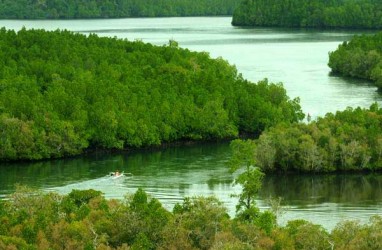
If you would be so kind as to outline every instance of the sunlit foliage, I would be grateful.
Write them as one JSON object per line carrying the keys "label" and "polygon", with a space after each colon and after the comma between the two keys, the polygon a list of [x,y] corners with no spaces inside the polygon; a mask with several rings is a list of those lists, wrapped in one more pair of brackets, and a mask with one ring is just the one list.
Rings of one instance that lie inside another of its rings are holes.
{"label": "sunlit foliage", "polygon": [[[28,250],[41,249],[185,249],[284,249],[354,249],[380,249],[382,242],[382,217],[373,217],[368,224],[363,225],[353,221],[345,221],[338,224],[330,234],[321,226],[302,220],[289,221],[286,226],[274,226],[267,231],[261,228],[255,223],[248,223],[228,216],[226,209],[220,201],[213,197],[198,197],[186,198],[182,204],[176,205],[172,213],[163,208],[159,201],[140,190],[122,200],[106,200],[98,191],[90,190],[74,190],[67,195],[60,195],[52,193],[42,193],[21,186],[8,201],[0,201],[0,249],[24,249]],[[76,206],[68,213],[67,206],[68,201]]]}
{"label": "sunlit foliage", "polygon": [[290,100],[281,84],[271,84],[264,80],[256,84],[247,81],[237,72],[236,68],[221,58],[211,59],[207,52],[199,53],[180,48],[171,41],[170,45],[156,46],[138,41],[131,42],[114,38],[101,38],[93,34],[87,36],[66,31],[22,30],[16,32],[2,28],[0,32],[0,159],[7,160],[52,158],[78,154],[89,147],[112,148],[140,147],[154,145],[177,140],[205,140],[237,137],[239,133],[259,133],[266,128],[282,121],[295,122],[303,118],[298,100]]}
{"label": "sunlit foliage", "polygon": [[281,171],[322,172],[345,171],[374,171],[381,170],[382,166],[382,109],[375,103],[369,109],[355,108],[348,108],[343,111],[339,111],[334,114],[329,113],[324,117],[308,123],[298,123],[290,125],[280,124],[267,130],[257,139],[253,143],[253,148],[249,153],[249,157],[253,157],[252,161],[264,172]]}

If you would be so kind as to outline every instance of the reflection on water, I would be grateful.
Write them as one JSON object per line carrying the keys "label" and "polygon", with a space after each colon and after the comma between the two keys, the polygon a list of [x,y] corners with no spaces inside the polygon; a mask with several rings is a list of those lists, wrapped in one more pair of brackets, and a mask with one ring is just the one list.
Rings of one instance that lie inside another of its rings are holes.
{"label": "reflection on water", "polygon": [[[230,154],[228,143],[212,143],[208,144],[175,147],[159,150],[114,154],[97,153],[87,156],[72,159],[49,161],[27,164],[0,164],[0,193],[2,197],[14,191],[14,184],[19,183],[49,191],[54,191],[64,194],[68,193],[73,189],[94,189],[102,191],[107,198],[122,198],[126,195],[134,192],[140,187],[163,203],[166,208],[171,209],[175,203],[180,202],[187,196],[214,195],[224,202],[230,212],[230,216],[234,215],[237,199],[230,196],[234,193],[240,193],[240,187],[232,185],[234,176],[229,173],[227,164]],[[287,211],[280,219],[280,223],[284,223],[288,220],[300,218],[319,223],[330,229],[339,221],[343,219],[358,219],[365,223],[371,215],[382,213],[382,174],[338,174],[316,175],[269,175],[264,178],[263,185],[257,202],[261,209],[269,208],[267,201],[270,197],[283,197],[282,205]],[[108,173],[116,170],[132,173],[132,177],[127,178],[111,179]]]}
{"label": "reflection on water", "polygon": [[[135,152],[120,154],[95,153],[87,156],[70,159],[55,160],[32,163],[18,163],[0,164],[0,193],[3,195],[8,193],[14,191],[14,184],[17,183],[39,188],[49,188],[68,185],[74,185],[81,183],[85,185],[102,186],[104,178],[109,172],[117,170],[132,173],[134,177],[127,182],[126,186],[135,188],[142,187],[148,190],[159,188],[174,189],[178,189],[180,193],[186,194],[188,189],[193,186],[198,185],[205,185],[206,192],[216,189],[220,186],[224,185],[230,188],[232,181],[232,177],[227,170],[226,162],[230,155],[228,143],[195,145],[179,147],[171,147],[167,149]],[[94,182],[94,180],[100,181],[101,184]],[[124,195],[117,195],[118,198]]]}
{"label": "reflection on water", "polygon": [[285,223],[288,220],[298,218],[309,220],[322,224],[327,228],[331,229],[341,220],[356,219],[366,223],[371,215],[382,215],[382,174],[328,174],[326,175],[269,175],[264,179],[263,186],[259,197],[264,200],[268,197],[282,197],[284,206],[287,212],[281,219],[281,223]]}
{"label": "reflection on water", "polygon": [[356,174],[329,174],[327,175],[288,175],[284,176],[270,175],[264,179],[263,188],[260,196],[265,197],[270,195],[274,197],[283,197],[286,202],[295,205],[301,206],[318,203],[340,203],[344,205],[349,204],[353,205],[356,204],[362,206],[374,205],[379,204],[382,200],[382,174],[368,174],[364,175]]}
{"label": "reflection on water", "polygon": [[327,175],[288,175],[284,176],[270,175],[266,176],[263,183],[263,187],[260,194],[260,198],[264,200],[267,197],[283,197],[283,205],[286,209],[286,214],[280,219],[281,223],[286,223],[286,221],[297,218],[309,220],[323,225],[327,228],[332,229],[338,221],[353,219],[359,220],[365,224],[372,215],[382,215],[382,174],[329,174]]}

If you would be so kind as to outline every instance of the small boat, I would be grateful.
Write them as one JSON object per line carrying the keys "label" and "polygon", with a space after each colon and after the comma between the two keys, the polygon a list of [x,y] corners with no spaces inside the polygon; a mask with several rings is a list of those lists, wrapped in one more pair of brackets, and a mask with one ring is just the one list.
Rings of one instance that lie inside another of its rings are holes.
{"label": "small boat", "polygon": [[113,179],[118,179],[122,177],[130,177],[134,176],[130,173],[118,172],[110,172],[108,176],[112,178]]}

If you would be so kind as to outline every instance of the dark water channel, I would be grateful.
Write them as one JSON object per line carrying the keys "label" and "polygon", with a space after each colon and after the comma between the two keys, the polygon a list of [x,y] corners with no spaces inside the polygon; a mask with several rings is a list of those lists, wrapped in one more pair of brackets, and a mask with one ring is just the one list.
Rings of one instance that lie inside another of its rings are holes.
{"label": "dark water channel", "polygon": [[[230,209],[230,214],[234,215],[236,200],[231,194],[240,193],[240,187],[231,185],[234,177],[229,171],[226,163],[230,155],[229,143],[211,143],[187,146],[175,147],[165,149],[118,154],[93,154],[86,156],[72,159],[48,161],[34,163],[0,164],[0,196],[4,197],[14,191],[15,183],[21,184],[48,191],[53,191],[65,194],[74,189],[94,189],[102,191],[107,198],[123,198],[126,194],[134,192],[140,187],[161,201],[167,209],[171,209],[176,202],[181,202],[186,196],[215,195]],[[290,219],[302,218],[322,224],[328,228],[332,228],[337,222],[343,219],[359,219],[365,223],[371,215],[382,213],[382,175],[376,174],[358,174],[338,175],[267,175],[263,182],[263,187],[259,196],[258,205],[263,209],[268,209],[268,197],[283,197],[282,205],[286,209],[280,220],[281,224]],[[123,178],[114,180],[107,176],[108,172],[118,170],[132,173],[133,177]]]}

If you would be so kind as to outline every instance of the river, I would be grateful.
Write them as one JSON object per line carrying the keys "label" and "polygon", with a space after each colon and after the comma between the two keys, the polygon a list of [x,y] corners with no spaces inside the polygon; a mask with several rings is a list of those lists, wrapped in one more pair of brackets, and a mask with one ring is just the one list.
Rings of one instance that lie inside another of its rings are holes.
{"label": "river", "polygon": [[[358,106],[367,107],[374,102],[382,103],[382,98],[371,84],[365,81],[346,79],[330,75],[330,70],[327,66],[329,52],[335,50],[339,44],[362,31],[328,31],[295,29],[237,28],[230,25],[231,17],[191,17],[189,18],[157,18],[94,20],[0,20],[0,26],[17,30],[22,28],[65,29],[86,34],[95,33],[101,36],[109,36],[133,40],[137,39],[157,45],[166,45],[170,39],[176,40],[181,47],[196,51],[207,51],[213,58],[222,57],[235,65],[244,78],[254,82],[267,78],[272,82],[283,82],[289,97],[300,97],[303,110],[314,118],[335,111]],[[233,177],[227,170],[225,163],[229,156],[229,148],[227,143],[220,143],[171,148],[161,150],[116,154],[97,154],[71,159],[19,164],[0,164],[0,195],[3,197],[13,191],[15,182],[46,190],[52,190],[67,194],[73,188],[79,189],[92,188],[103,191],[108,198],[122,198],[127,192],[133,192],[140,186],[159,200],[169,209],[185,196],[214,194],[224,202],[233,216],[236,201],[230,194],[240,192],[240,188],[232,186]],[[269,196],[283,196],[285,212],[281,218],[281,224],[290,219],[303,218],[322,224],[330,230],[341,219],[359,219],[364,223],[372,214],[381,214],[382,192],[382,176],[375,175],[324,175],[302,176],[266,176],[257,204],[264,210],[268,207],[267,200]],[[133,178],[126,178],[120,181],[112,181],[104,175],[117,168],[133,174]]]}

